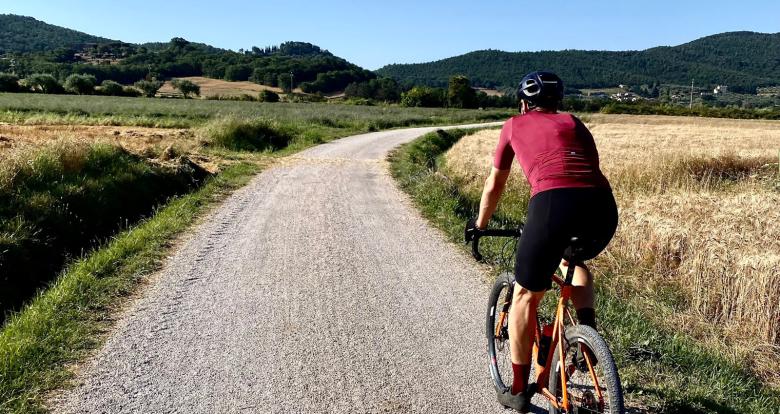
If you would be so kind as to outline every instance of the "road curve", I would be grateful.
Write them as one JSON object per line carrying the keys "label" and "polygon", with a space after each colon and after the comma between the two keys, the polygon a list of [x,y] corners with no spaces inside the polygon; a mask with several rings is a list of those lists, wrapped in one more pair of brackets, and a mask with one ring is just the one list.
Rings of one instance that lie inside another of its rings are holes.
{"label": "road curve", "polygon": [[76,386],[51,402],[52,411],[66,413],[372,413],[399,412],[434,413],[474,413],[507,412],[497,405],[487,371],[483,331],[487,288],[482,270],[426,224],[395,186],[382,161],[389,149],[435,129],[418,128],[380,132],[350,137],[312,148],[258,175],[250,184],[235,193],[184,241],[151,285],[123,316],[108,341],[78,375]]}

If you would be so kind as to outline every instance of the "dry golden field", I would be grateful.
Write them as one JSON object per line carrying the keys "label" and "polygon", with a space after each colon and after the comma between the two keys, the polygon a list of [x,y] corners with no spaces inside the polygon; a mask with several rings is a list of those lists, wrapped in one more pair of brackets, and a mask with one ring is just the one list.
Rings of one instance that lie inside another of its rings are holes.
{"label": "dry golden field", "polygon": [[[189,80],[201,87],[201,97],[237,97],[246,94],[257,97],[258,93],[264,90],[269,90],[279,94],[283,93],[282,88],[271,87],[247,81],[242,81],[232,82],[218,79],[214,79],[202,77],[184,77],[183,80]],[[163,85],[159,92],[163,94],[177,94],[176,89],[172,86],[170,80]],[[300,89],[296,87],[295,93],[303,93]]]}
{"label": "dry golden field", "polygon": [[[593,263],[597,273],[606,271],[613,275],[608,287],[634,302],[661,324],[687,332],[730,357],[744,361],[771,383],[780,384],[780,375],[776,369],[780,360],[780,189],[778,161],[780,154],[780,122],[648,116],[594,115],[585,120],[597,140],[603,170],[612,183],[620,209],[620,228],[608,250]],[[478,192],[490,167],[499,130],[488,130],[464,138],[446,154],[446,174],[463,181],[468,192]],[[521,200],[527,197],[528,187],[516,163],[508,190]]]}

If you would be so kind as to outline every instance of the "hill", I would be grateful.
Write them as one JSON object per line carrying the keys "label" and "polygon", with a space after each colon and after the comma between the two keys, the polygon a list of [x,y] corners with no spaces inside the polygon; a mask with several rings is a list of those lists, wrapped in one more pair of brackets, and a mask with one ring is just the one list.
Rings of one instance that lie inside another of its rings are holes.
{"label": "hill", "polygon": [[144,78],[205,77],[230,81],[249,81],[271,87],[288,88],[290,81],[307,93],[330,93],[344,90],[348,84],[377,78],[375,74],[312,44],[303,42],[286,42],[277,46],[234,51],[217,48],[206,44],[190,42],[182,38],[174,38],[168,42],[150,43],[139,45],[106,39],[47,24],[30,17],[2,15],[0,21],[3,56],[14,59],[14,67],[11,67],[11,59],[0,59],[0,72],[13,71],[23,77],[37,73],[50,73],[62,80],[74,72],[94,75],[98,81],[111,80],[128,85]]}
{"label": "hill", "polygon": [[108,39],[45,23],[34,18],[9,14],[0,14],[0,55],[6,53],[50,52],[63,48],[75,48],[92,43],[102,43],[113,42]]}
{"label": "hill", "polygon": [[682,45],[671,47],[658,47],[640,51],[589,51],[573,50],[530,52],[508,52],[493,50],[478,51],[434,62],[418,64],[396,64],[385,66],[375,72],[381,76],[391,77],[406,85],[421,84],[432,86],[446,86],[449,77],[455,74],[467,75],[477,87],[515,87],[522,75],[533,70],[546,69],[559,73],[569,86],[577,88],[597,88],[613,86],[620,84],[637,85],[658,83],[686,85],[694,78],[698,84],[726,84],[734,91],[755,93],[755,88],[763,86],[780,85],[780,33],[768,34],[749,32],[729,32],[702,38]]}

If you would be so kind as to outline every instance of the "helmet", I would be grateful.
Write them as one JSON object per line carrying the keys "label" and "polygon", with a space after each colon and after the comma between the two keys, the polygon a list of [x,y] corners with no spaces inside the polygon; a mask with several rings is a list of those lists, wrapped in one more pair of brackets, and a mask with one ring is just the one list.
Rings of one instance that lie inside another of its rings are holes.
{"label": "helmet", "polygon": [[529,74],[524,77],[521,82],[518,91],[518,97],[523,100],[527,101],[531,107],[535,107],[539,106],[546,107],[555,107],[563,99],[564,93],[563,81],[555,74],[551,72],[537,71]]}

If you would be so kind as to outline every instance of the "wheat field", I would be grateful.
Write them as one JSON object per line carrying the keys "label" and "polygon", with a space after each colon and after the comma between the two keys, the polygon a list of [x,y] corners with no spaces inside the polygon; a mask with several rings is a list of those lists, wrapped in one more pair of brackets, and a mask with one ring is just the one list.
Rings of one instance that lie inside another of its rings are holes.
{"label": "wheat field", "polygon": [[[780,362],[780,259],[780,177],[778,163],[780,148],[780,122],[650,116],[594,115],[585,119],[597,142],[603,171],[612,184],[620,210],[620,227],[608,250],[593,262],[596,273],[610,273],[609,288],[635,303],[661,325],[686,332],[727,356],[744,363],[773,385],[780,385],[780,374],[775,370]],[[478,194],[489,170],[499,130],[485,130],[462,139],[446,155],[445,173],[460,181],[469,194]],[[508,188],[513,200],[527,200],[528,188],[520,168],[515,163]]]}

